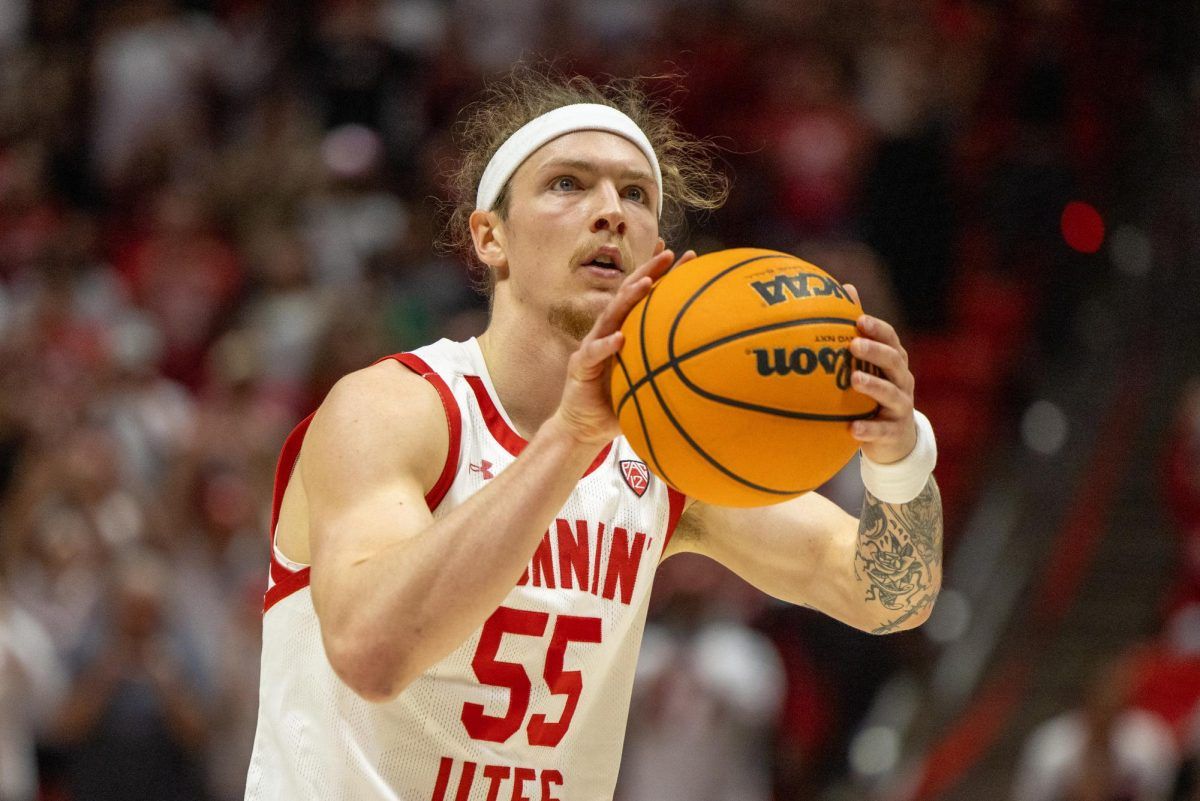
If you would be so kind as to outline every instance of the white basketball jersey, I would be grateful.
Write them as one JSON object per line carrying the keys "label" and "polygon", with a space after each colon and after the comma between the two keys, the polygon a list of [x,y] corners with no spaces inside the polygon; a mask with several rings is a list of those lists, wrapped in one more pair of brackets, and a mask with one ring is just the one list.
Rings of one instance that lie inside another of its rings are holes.
{"label": "white basketball jersey", "polygon": [[[685,500],[650,473],[621,437],[605,447],[579,481],[532,556],[523,576],[497,609],[459,648],[429,669],[392,701],[376,704],[363,700],[337,678],[325,654],[308,584],[308,567],[289,562],[274,548],[264,612],[260,709],[245,798],[255,801],[609,801],[614,793],[636,661],[654,573]],[[477,343],[442,340],[411,353],[389,356],[430,381],[441,394],[450,432],[449,454],[440,479],[425,498],[436,519],[459,505],[512,463],[525,446],[498,402]],[[274,535],[282,499],[311,416],[288,437],[278,466],[271,528]]]}

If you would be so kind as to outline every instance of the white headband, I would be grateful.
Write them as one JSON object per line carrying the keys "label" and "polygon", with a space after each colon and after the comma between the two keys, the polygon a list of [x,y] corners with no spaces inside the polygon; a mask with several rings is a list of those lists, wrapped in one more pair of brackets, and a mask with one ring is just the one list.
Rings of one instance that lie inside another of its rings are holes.
{"label": "white headband", "polygon": [[623,137],[639,147],[651,165],[659,192],[659,217],[662,213],[662,179],[660,167],[652,146],[645,134],[630,117],[614,108],[600,104],[574,104],[555,109],[532,120],[513,133],[498,149],[486,167],[477,190],[476,209],[491,210],[504,186],[522,163],[541,146],[560,136],[577,131],[596,130],[612,133]]}

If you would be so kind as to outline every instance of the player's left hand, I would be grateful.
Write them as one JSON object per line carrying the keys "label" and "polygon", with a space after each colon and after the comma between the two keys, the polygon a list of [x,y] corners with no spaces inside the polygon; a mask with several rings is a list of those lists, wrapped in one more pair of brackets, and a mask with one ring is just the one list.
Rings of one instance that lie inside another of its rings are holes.
{"label": "player's left hand", "polygon": [[[915,380],[908,366],[908,357],[893,326],[881,319],[863,313],[856,320],[858,335],[852,340],[850,348],[853,355],[880,368],[883,378],[857,369],[853,374],[853,388],[878,402],[880,409],[875,419],[854,421],[851,425],[851,435],[861,443],[862,453],[876,463],[887,464],[900,460],[909,454],[916,445],[917,435],[913,412]],[[850,284],[844,284],[855,302],[861,307],[856,287]]]}

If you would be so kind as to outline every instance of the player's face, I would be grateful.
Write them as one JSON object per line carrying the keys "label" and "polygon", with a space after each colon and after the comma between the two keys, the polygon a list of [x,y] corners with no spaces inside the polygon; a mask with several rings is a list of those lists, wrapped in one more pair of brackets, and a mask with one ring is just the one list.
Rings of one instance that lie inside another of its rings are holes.
{"label": "player's face", "polygon": [[639,148],[624,138],[607,132],[585,131],[564,135],[544,145],[522,164],[509,183],[508,218],[497,226],[496,236],[503,248],[507,270],[501,270],[500,279],[510,281],[509,291],[514,301],[548,317],[557,329],[581,340],[627,274],[662,250],[665,245],[658,235],[658,206],[661,201],[650,164]]}

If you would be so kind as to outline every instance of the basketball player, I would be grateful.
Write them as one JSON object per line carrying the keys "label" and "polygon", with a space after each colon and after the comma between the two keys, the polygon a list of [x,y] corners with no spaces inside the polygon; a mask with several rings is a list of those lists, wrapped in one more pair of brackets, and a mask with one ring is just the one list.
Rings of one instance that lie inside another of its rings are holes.
{"label": "basketball player", "polygon": [[725,188],[707,167],[702,149],[626,85],[603,91],[584,81],[557,82],[526,70],[494,89],[466,129],[470,199],[457,216],[494,288],[487,332],[467,342],[441,341],[346,375],[284,444],[276,481],[271,579],[265,605],[259,720],[246,797],[266,801],[333,799],[413,801],[601,801],[614,793],[637,652],[655,568],[665,557],[684,551],[707,554],[775,597],[814,608],[867,632],[886,633],[918,625],[928,616],[941,582],[941,511],[933,478],[934,442],[926,420],[913,412],[913,379],[896,333],[888,323],[864,314],[851,350],[887,376],[855,375],[855,387],[880,402],[879,416],[851,427],[862,448],[868,492],[860,521],[815,494],[761,509],[725,509],[692,502],[652,476],[619,433],[608,390],[612,358],[621,346],[620,324],[657,278],[695,254],[673,255],[660,235],[683,209],[719,206]]}

